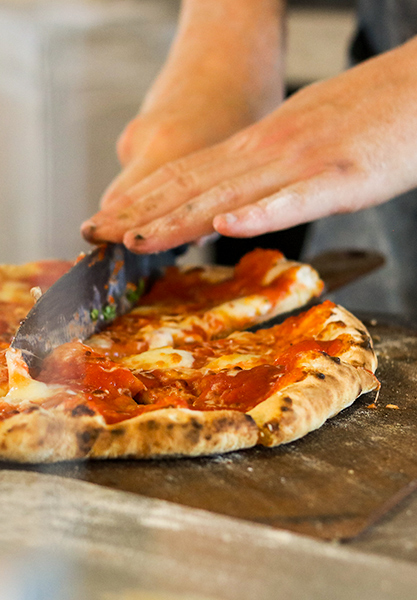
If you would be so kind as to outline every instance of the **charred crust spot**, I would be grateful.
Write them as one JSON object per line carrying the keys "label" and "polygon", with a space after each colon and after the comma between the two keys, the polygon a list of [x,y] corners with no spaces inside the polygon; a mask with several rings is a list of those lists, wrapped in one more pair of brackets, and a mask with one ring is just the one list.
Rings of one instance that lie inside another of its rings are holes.
{"label": "charred crust spot", "polygon": [[281,412],[287,412],[293,410],[288,406],[282,406],[281,408]]}
{"label": "charred crust spot", "polygon": [[324,373],[320,372],[316,372],[315,375],[318,379],[324,380],[326,376],[325,375]]}
{"label": "charred crust spot", "polygon": [[89,429],[82,432],[77,433],[76,435],[78,446],[80,451],[83,455],[88,453],[97,438],[99,431],[94,429]]}
{"label": "charred crust spot", "polygon": [[200,423],[197,419],[193,418],[192,418],[190,422],[191,426],[196,430],[200,430],[204,427],[202,423]]}
{"label": "charred crust spot", "polygon": [[205,439],[206,441],[210,441],[212,439],[212,435],[209,433],[205,435]]}
{"label": "charred crust spot", "polygon": [[250,416],[251,415],[245,414],[245,418],[248,422],[249,423],[253,424],[255,423],[254,419]]}
{"label": "charred crust spot", "polygon": [[366,336],[367,337],[364,337],[362,341],[355,345],[366,350],[368,350],[372,349],[372,345],[370,337]]}
{"label": "charred crust spot", "polygon": [[192,444],[197,444],[200,440],[200,439],[204,425],[198,421],[194,417],[188,422],[184,423],[183,426],[188,429],[185,433],[185,438]]}
{"label": "charred crust spot", "polygon": [[39,407],[37,406],[32,406],[23,411],[26,414],[30,414],[34,412],[39,410]]}
{"label": "charred crust spot", "polygon": [[328,355],[327,355],[331,360],[337,364],[340,364],[341,363],[341,359],[339,357],[335,357]]}
{"label": "charred crust spot", "polygon": [[286,395],[283,399],[283,403],[284,401],[287,405],[291,406],[293,402],[291,397],[287,396]]}
{"label": "charred crust spot", "polygon": [[86,350],[85,352],[85,356],[89,357],[90,355],[91,357],[92,353],[90,350]]}
{"label": "charred crust spot", "polygon": [[226,417],[222,417],[215,421],[213,424],[214,431],[217,432],[225,431],[227,429],[231,429],[232,431],[235,427],[235,422]]}
{"label": "charred crust spot", "polygon": [[172,423],[168,423],[166,427],[167,430],[170,431],[174,428],[174,424]]}
{"label": "charred crust spot", "polygon": [[85,404],[81,404],[77,406],[70,412],[73,417],[86,416],[94,416],[95,414],[94,410],[93,410],[86,405]]}
{"label": "charred crust spot", "polygon": [[126,431],[125,428],[124,428],[118,427],[120,428],[112,429],[110,434],[116,437],[124,435]]}
{"label": "charred crust spot", "polygon": [[280,428],[280,424],[278,421],[274,420],[275,421],[271,421],[265,424],[264,429],[265,429],[271,434],[277,433],[278,432]]}
{"label": "charred crust spot", "polygon": [[204,426],[204,425],[194,418],[191,418],[190,421],[184,422],[182,427],[186,429],[185,434],[185,438],[192,444],[197,444],[200,440]]}
{"label": "charred crust spot", "polygon": [[147,426],[148,430],[153,431],[158,429],[159,428],[159,424],[158,421],[154,420],[150,420],[147,422]]}
{"label": "charred crust spot", "polygon": [[8,433],[12,433],[21,430],[26,429],[27,425],[26,423],[21,423],[16,425],[15,425],[8,429]]}

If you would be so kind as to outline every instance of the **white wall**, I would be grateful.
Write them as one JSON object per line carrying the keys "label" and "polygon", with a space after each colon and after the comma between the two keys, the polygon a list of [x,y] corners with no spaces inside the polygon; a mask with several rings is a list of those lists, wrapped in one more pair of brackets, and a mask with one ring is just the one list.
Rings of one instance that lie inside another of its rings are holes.
{"label": "white wall", "polygon": [[102,2],[81,1],[63,2],[0,3],[0,262],[18,262],[52,257],[73,258],[87,245],[82,242],[79,232],[79,223],[96,209],[99,197],[118,169],[115,151],[115,142],[124,125],[137,111],[140,101],[163,61],[175,28],[177,3],[162,0]]}

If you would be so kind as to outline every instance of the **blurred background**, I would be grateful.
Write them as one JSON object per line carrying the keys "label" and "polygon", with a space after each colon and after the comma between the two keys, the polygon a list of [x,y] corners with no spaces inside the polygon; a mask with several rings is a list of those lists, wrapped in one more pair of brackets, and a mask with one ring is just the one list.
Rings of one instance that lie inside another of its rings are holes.
{"label": "blurred background", "polygon": [[[47,258],[74,258],[87,247],[79,233],[79,224],[95,211],[102,193],[119,169],[115,151],[115,143],[124,126],[136,113],[146,90],[162,65],[175,29],[180,0],[0,0],[0,262],[22,262]],[[334,75],[345,67],[348,47],[354,31],[354,0],[289,0],[289,15],[287,77],[288,94],[313,81]],[[198,262],[213,260],[232,263],[247,250],[248,241],[221,240],[214,247],[191,251],[191,261]],[[279,247],[290,256],[297,256],[305,227],[249,243]]]}

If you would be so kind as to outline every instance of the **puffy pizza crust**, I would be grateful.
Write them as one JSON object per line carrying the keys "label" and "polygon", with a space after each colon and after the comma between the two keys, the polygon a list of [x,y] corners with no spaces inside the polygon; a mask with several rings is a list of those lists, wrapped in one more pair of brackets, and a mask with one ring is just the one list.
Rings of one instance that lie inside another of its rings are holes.
{"label": "puffy pizza crust", "polygon": [[306,378],[283,389],[258,405],[248,413],[253,417],[259,428],[259,443],[266,446],[274,446],[293,441],[322,426],[324,422],[352,404],[359,396],[379,388],[379,383],[374,374],[377,367],[377,360],[370,335],[363,323],[347,310],[340,306],[335,306],[330,316],[325,322],[321,331],[316,337],[322,341],[329,341],[340,337],[349,339],[349,348],[336,358],[322,353],[311,352],[296,366],[301,366],[306,374]]}
{"label": "puffy pizza crust", "polygon": [[301,364],[304,368],[307,375],[303,380],[288,386],[255,407],[248,414],[253,417],[259,428],[259,443],[266,446],[275,446],[293,441],[322,426],[324,422],[349,406],[362,394],[378,389],[379,384],[376,378],[372,373],[361,367],[355,367],[327,355],[316,353],[310,353]]}
{"label": "puffy pizza crust", "polygon": [[316,339],[323,341],[332,340],[340,336],[347,336],[350,340],[349,348],[339,357],[345,362],[353,366],[359,366],[374,372],[377,367],[377,359],[373,347],[372,339],[368,331],[362,322],[351,313],[338,304],[333,308],[331,316],[325,323],[321,332]]}
{"label": "puffy pizza crust", "polygon": [[234,411],[223,411],[203,412],[184,409],[166,409],[149,412],[126,421],[112,425],[107,425],[101,416],[84,414],[81,409],[70,414],[55,410],[45,410],[41,408],[34,408],[28,412],[19,414],[0,422],[0,459],[28,463],[45,463],[92,458],[106,459],[113,458],[151,458],[173,456],[204,456],[252,447],[258,442],[258,428],[250,416]]}

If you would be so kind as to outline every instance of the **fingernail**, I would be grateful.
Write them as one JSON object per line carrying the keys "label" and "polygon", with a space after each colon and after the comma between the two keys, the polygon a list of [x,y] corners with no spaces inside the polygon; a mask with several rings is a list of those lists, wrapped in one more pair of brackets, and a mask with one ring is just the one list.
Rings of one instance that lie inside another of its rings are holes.
{"label": "fingernail", "polygon": [[97,227],[97,225],[93,222],[87,221],[82,224],[82,228],[86,230],[94,231]]}
{"label": "fingernail", "polygon": [[81,225],[81,231],[83,235],[86,239],[91,240],[94,236],[97,226],[95,223],[91,222],[86,222]]}
{"label": "fingernail", "polygon": [[226,213],[222,215],[219,216],[228,224],[232,224],[235,223],[238,219],[233,213]]}

